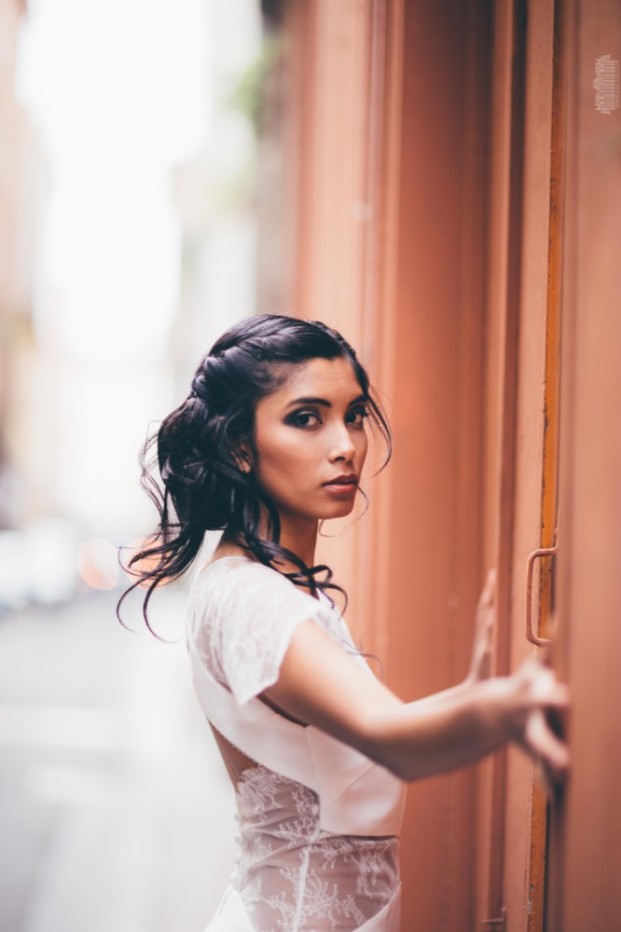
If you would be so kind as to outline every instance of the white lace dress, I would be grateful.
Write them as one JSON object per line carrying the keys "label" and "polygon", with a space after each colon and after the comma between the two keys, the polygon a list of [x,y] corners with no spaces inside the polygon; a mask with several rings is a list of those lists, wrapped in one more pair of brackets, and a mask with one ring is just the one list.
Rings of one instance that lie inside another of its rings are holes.
{"label": "white lace dress", "polygon": [[359,753],[312,727],[302,727],[276,713],[257,697],[274,682],[293,632],[302,621],[313,620],[368,669],[356,652],[344,620],[325,600],[319,603],[275,571],[242,557],[224,557],[201,570],[193,583],[188,620],[188,642],[196,691],[204,712],[216,730],[257,765],[245,769],[236,787],[239,850],[236,870],[215,917],[208,926],[209,932],[317,932],[321,930],[399,932],[399,875],[398,832],[403,810],[404,788],[400,781]]}

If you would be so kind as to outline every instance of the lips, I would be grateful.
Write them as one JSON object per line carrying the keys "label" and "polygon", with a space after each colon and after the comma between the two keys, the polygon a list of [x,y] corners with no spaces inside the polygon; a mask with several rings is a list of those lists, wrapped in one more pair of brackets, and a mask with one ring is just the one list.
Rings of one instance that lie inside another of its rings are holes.
{"label": "lips", "polygon": [[343,474],[323,483],[323,487],[339,487],[348,488],[357,486],[358,479],[355,474]]}

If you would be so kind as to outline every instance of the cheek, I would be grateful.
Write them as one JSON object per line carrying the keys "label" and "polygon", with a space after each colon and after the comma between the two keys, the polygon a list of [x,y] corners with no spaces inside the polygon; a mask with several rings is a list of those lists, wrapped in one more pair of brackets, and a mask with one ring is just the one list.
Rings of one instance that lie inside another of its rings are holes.
{"label": "cheek", "polygon": [[361,468],[365,461],[368,450],[368,438],[366,432],[361,431],[357,440],[355,441],[356,453],[359,463],[359,468]]}
{"label": "cheek", "polygon": [[301,442],[299,438],[286,431],[281,434],[272,432],[269,438],[265,437],[263,444],[258,437],[258,475],[266,480],[278,481],[278,477],[287,478],[295,477],[299,480],[304,478],[306,469],[312,464],[314,458],[312,444]]}

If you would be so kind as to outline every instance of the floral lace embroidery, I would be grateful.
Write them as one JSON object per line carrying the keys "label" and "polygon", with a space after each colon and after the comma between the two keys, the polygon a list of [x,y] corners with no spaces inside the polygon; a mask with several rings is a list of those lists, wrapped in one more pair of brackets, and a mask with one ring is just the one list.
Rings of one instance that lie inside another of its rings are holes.
{"label": "floral lace embroidery", "polygon": [[217,681],[231,690],[240,704],[254,697],[276,681],[282,660],[296,627],[303,621],[314,619],[332,637],[351,651],[355,651],[347,628],[338,612],[325,601],[316,601],[274,570],[241,557],[229,557],[221,559],[202,570],[195,578],[189,598],[188,637]]}
{"label": "floral lace embroidery", "polygon": [[234,883],[257,932],[298,932],[324,929],[352,932],[382,909],[393,897],[399,882],[398,839],[394,837],[376,838],[332,835],[320,830],[318,797],[312,790],[260,766],[247,769],[237,787],[238,820],[240,825],[238,862]]}

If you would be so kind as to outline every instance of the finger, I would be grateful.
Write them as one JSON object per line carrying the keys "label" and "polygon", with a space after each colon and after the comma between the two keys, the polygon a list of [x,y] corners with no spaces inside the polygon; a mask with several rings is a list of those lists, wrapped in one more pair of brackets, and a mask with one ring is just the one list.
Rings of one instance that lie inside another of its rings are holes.
{"label": "finger", "polygon": [[530,714],[526,726],[524,736],[526,745],[531,753],[542,761],[553,776],[562,777],[569,767],[569,751],[566,744],[554,734],[547,724],[544,713],[539,709]]}
{"label": "finger", "polygon": [[478,603],[476,617],[475,633],[478,640],[482,640],[486,642],[490,642],[492,637],[496,619],[495,597],[493,592],[491,593],[484,590]]}
{"label": "finger", "polygon": [[495,604],[496,588],[496,573],[495,569],[490,569],[487,574],[483,589],[479,599],[479,609],[486,609],[490,608]]}
{"label": "finger", "polygon": [[558,681],[553,670],[542,664],[537,658],[529,658],[520,665],[515,674],[529,691],[531,700],[535,704],[557,708],[566,708],[569,704],[569,689],[567,685]]}
{"label": "finger", "polygon": [[569,708],[570,698],[569,689],[567,685],[557,681],[553,672],[545,667],[542,672],[538,673],[533,679],[531,686],[532,690],[532,697],[535,703],[544,708],[552,709],[563,712]]}
{"label": "finger", "polygon": [[480,622],[475,635],[473,646],[471,671],[477,679],[483,678],[487,678],[490,674],[492,664],[493,642],[493,625]]}

